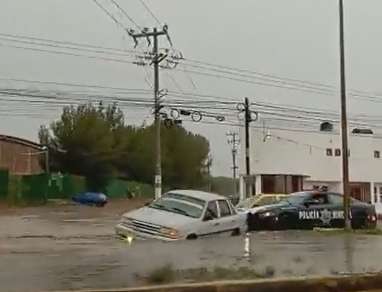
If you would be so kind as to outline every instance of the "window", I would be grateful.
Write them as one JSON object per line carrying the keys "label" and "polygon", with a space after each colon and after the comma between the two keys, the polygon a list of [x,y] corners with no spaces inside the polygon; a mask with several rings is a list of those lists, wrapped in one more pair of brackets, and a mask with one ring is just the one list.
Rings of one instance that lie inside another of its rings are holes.
{"label": "window", "polygon": [[311,199],[318,202],[316,203],[320,205],[322,204],[326,204],[328,203],[328,199],[326,194],[316,194],[312,195]]}
{"label": "window", "polygon": [[331,148],[327,148],[326,151],[326,155],[329,156],[333,156],[333,150]]}
{"label": "window", "polygon": [[223,217],[230,216],[231,214],[231,212],[229,206],[227,202],[223,200],[219,200],[218,202],[220,211],[220,216]]}
{"label": "window", "polygon": [[173,194],[168,194],[159,199],[154,201],[153,203],[148,206],[151,208],[158,209],[162,211],[181,214],[182,215],[195,218],[201,218],[205,204],[205,203],[196,204],[188,201],[190,200],[182,200],[177,197],[174,197]]}
{"label": "window", "polygon": [[379,159],[380,157],[380,151],[374,151],[374,158]]}
{"label": "window", "polygon": [[216,201],[212,201],[208,203],[207,209],[207,213],[213,217],[214,219],[218,218],[218,212],[217,208]]}
{"label": "window", "polygon": [[338,205],[343,205],[343,196],[336,194],[329,194],[329,200],[331,204]]}
{"label": "window", "polygon": [[337,148],[336,150],[335,148],[335,156],[337,156],[337,157],[341,156],[341,149]]}
{"label": "window", "polygon": [[330,132],[333,131],[333,124],[332,124],[328,122],[323,122],[320,126],[320,131]]}
{"label": "window", "polygon": [[382,196],[382,187],[379,187],[379,194],[381,194]]}

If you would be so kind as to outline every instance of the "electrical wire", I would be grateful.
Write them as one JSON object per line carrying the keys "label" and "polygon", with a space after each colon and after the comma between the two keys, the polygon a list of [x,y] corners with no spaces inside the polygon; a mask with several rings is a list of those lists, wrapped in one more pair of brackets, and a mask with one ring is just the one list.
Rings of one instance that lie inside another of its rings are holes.
{"label": "electrical wire", "polygon": [[4,47],[20,49],[24,50],[28,50],[38,52],[55,54],[60,55],[72,56],[79,57],[84,57],[90,59],[95,59],[99,60],[115,62],[119,63],[130,64],[136,65],[136,63],[132,61],[128,61],[123,59],[110,58],[106,57],[96,56],[84,55],[66,52],[60,51],[51,50],[34,48],[28,47],[10,45],[6,45],[0,42],[0,46]]}
{"label": "electrical wire", "polygon": [[122,8],[116,0],[110,0],[123,14],[125,16],[129,19],[129,21],[133,23],[137,28],[137,29],[141,31],[142,30],[141,28],[134,20],[126,11],[126,10]]}
{"label": "electrical wire", "polygon": [[96,0],[93,0],[93,1],[107,16],[112,19],[115,24],[119,26],[124,30],[125,30],[125,28],[122,23],[115,18],[105,7]]}
{"label": "electrical wire", "polygon": [[145,2],[144,0],[139,0],[141,3],[153,18],[157,23],[160,27],[161,23],[160,21],[153,12]]}

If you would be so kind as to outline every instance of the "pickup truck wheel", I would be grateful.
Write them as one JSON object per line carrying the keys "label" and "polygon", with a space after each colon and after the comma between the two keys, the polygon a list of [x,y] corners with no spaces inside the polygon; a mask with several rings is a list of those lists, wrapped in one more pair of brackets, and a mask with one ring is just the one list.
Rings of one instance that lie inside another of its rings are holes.
{"label": "pickup truck wheel", "polygon": [[242,233],[241,232],[240,228],[237,228],[233,230],[231,234],[233,236],[238,236]]}
{"label": "pickup truck wheel", "polygon": [[189,240],[196,240],[198,238],[196,234],[191,234],[187,236],[186,239]]}

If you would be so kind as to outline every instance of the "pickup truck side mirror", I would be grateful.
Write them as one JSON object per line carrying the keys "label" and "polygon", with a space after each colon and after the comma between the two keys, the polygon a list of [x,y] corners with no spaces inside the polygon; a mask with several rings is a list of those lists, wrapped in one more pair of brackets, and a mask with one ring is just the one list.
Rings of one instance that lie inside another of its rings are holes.
{"label": "pickup truck side mirror", "polygon": [[203,219],[203,221],[210,221],[214,219],[214,218],[210,212],[208,211],[207,210]]}

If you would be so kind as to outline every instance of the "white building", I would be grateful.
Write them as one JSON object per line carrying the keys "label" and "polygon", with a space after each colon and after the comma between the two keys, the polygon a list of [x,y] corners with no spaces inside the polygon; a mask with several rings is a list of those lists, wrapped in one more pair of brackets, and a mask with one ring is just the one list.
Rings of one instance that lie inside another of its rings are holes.
{"label": "white building", "polygon": [[[251,129],[250,136],[250,165],[253,193],[286,193],[323,187],[327,187],[331,191],[342,192],[342,165],[341,138],[338,132],[333,132],[330,128],[330,124],[321,124],[321,131],[293,131],[266,129]],[[351,190],[351,196],[358,199],[375,204],[377,209],[382,213],[382,139],[374,134],[359,134],[349,133],[349,148],[350,155],[349,159]],[[241,150],[241,195],[244,191],[243,172],[245,172],[245,149]],[[244,141],[244,130],[241,134],[241,141]],[[329,128],[324,127],[329,125]]]}

